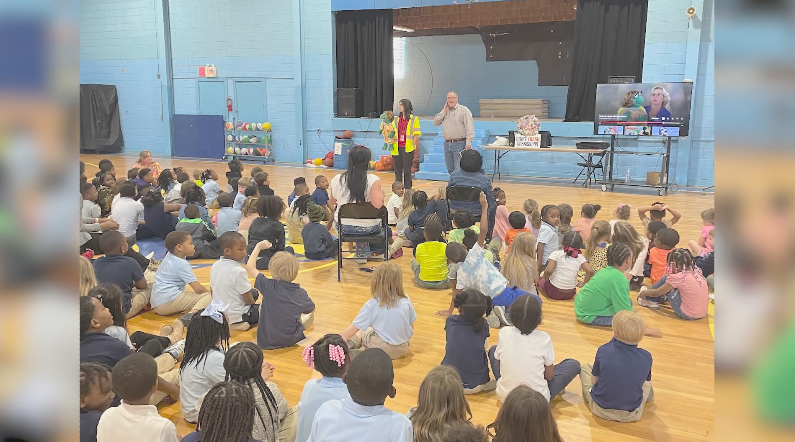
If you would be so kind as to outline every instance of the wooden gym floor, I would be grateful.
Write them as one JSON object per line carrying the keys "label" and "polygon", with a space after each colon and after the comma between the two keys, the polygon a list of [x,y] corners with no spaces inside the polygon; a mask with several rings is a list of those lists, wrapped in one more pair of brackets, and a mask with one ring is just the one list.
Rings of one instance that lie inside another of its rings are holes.
{"label": "wooden gym floor", "polygon": [[[567,442],[592,441],[608,442],[659,441],[712,441],[714,432],[714,369],[712,318],[689,322],[676,319],[669,309],[654,311],[636,306],[635,310],[645,318],[648,325],[661,328],[665,336],[660,339],[645,338],[640,345],[654,355],[653,380],[655,399],[646,408],[642,419],[637,423],[622,424],[594,418],[582,400],[579,378],[575,378],[562,397],[552,402],[552,409],[563,437]],[[356,270],[358,266],[350,260],[345,263],[340,284],[336,280],[336,261],[323,261],[318,263],[302,263],[297,282],[306,289],[317,306],[314,325],[306,332],[307,338],[301,346],[265,352],[265,358],[276,366],[274,378],[291,406],[296,405],[304,384],[310,377],[319,377],[305,366],[301,357],[303,346],[329,333],[338,333],[349,325],[369,296],[370,275]],[[713,206],[713,194],[676,193],[663,198],[651,193],[643,194],[620,193],[620,187],[613,193],[573,186],[539,185],[505,181],[494,183],[506,191],[508,211],[520,210],[523,199],[534,198],[540,205],[568,203],[575,208],[575,220],[582,203],[598,203],[604,206],[597,219],[613,219],[613,210],[620,203],[630,204],[635,208],[661,200],[682,213],[682,220],[675,226],[681,237],[680,246],[686,246],[688,240],[697,238],[701,229],[700,211]],[[386,407],[402,413],[415,406],[419,386],[425,374],[443,359],[445,344],[444,319],[433,314],[449,305],[450,290],[434,291],[417,288],[411,281],[411,253],[406,253],[395,261],[404,272],[405,288],[418,314],[409,354],[395,362],[397,398],[387,400]],[[552,335],[557,359],[574,358],[583,363],[592,363],[597,348],[611,339],[611,330],[580,325],[574,320],[573,301],[556,301],[544,299],[544,319],[540,328]],[[306,177],[311,189],[315,175],[325,174],[329,179],[340,171],[296,166],[271,165],[260,166],[270,174],[271,187],[285,200],[293,188],[292,180],[298,176]],[[501,404],[492,391],[468,396],[474,423],[486,425],[493,421]],[[190,159],[157,158],[162,167],[182,166],[190,173],[197,168],[215,168],[225,188],[226,162]],[[130,332],[138,330],[154,333],[173,319],[146,312],[128,321]],[[181,437],[195,429],[180,417],[179,403],[160,407],[161,414],[174,421]],[[136,161],[137,157],[110,155],[120,179]],[[80,155],[86,163],[86,175],[92,177],[102,155]],[[244,332],[232,331],[232,341],[256,341],[256,329]],[[415,185],[431,195],[438,186],[446,183],[415,180]],[[379,172],[388,199],[394,175]],[[210,267],[194,270],[201,282],[208,286]],[[496,344],[498,332],[491,329],[490,345]],[[640,220],[634,215],[631,223],[642,232]],[[244,177],[257,164],[245,163]],[[212,262],[199,260],[193,264]]]}

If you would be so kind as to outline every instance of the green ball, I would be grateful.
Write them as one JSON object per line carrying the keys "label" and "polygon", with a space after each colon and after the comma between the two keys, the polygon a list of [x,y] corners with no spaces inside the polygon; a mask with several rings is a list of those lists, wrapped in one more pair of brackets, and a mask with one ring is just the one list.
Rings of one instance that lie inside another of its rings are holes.
{"label": "green ball", "polygon": [[241,140],[242,143],[247,143],[249,142],[249,138],[248,136],[244,136]]}

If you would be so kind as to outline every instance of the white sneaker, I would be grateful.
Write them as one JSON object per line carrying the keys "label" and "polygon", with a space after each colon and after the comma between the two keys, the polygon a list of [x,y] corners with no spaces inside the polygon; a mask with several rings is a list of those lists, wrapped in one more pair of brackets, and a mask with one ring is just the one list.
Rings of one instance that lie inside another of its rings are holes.
{"label": "white sneaker", "polygon": [[493,308],[493,312],[497,317],[502,325],[510,325],[510,321],[506,318],[505,313],[505,307],[500,306],[496,306],[494,307]]}
{"label": "white sneaker", "polygon": [[499,329],[501,326],[501,322],[499,318],[497,316],[493,310],[486,318],[488,324],[490,328]]}
{"label": "white sneaker", "polygon": [[644,297],[640,296],[639,295],[637,299],[638,305],[652,309],[659,309],[660,305],[656,302],[650,300]]}
{"label": "white sneaker", "polygon": [[145,256],[146,259],[151,260],[154,255],[154,251],[151,252]]}
{"label": "white sneaker", "polygon": [[186,340],[182,339],[174,343],[165,349],[164,348],[163,353],[169,353],[176,361],[184,352],[185,344]]}

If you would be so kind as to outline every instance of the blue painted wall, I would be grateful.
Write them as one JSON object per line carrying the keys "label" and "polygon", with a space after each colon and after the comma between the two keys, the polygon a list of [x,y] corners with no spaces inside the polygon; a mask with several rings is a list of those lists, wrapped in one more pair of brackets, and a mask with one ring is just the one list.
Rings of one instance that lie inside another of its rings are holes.
{"label": "blue painted wall", "polygon": [[484,44],[479,34],[467,35],[411,37],[404,38],[404,77],[395,79],[395,99],[410,98],[417,114],[424,115],[434,115],[442,108],[448,91],[454,90],[458,93],[460,102],[470,108],[475,116],[480,116],[479,100],[489,98],[536,98],[549,100],[550,118],[564,118],[566,99],[568,87],[563,86],[538,86],[538,69],[536,61],[511,61],[487,62]]}

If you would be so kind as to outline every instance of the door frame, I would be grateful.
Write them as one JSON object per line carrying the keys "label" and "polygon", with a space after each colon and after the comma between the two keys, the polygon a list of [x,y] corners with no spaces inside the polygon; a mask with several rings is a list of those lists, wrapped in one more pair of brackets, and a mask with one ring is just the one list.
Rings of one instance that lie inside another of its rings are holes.
{"label": "door frame", "polygon": [[231,82],[230,85],[232,89],[232,94],[234,102],[234,109],[233,113],[236,120],[239,120],[239,115],[238,111],[239,101],[237,83],[253,82],[259,82],[262,84],[263,94],[264,121],[269,121],[268,115],[269,115],[268,107],[267,84],[267,79],[264,77],[230,77]]}
{"label": "door frame", "polygon": [[[196,114],[201,116],[201,107],[200,100],[201,102],[200,85],[203,83],[219,83],[223,84],[223,85],[228,97],[228,78],[197,78],[195,87],[196,99]],[[229,114],[227,111],[226,115],[221,115],[225,121],[229,118]]]}

